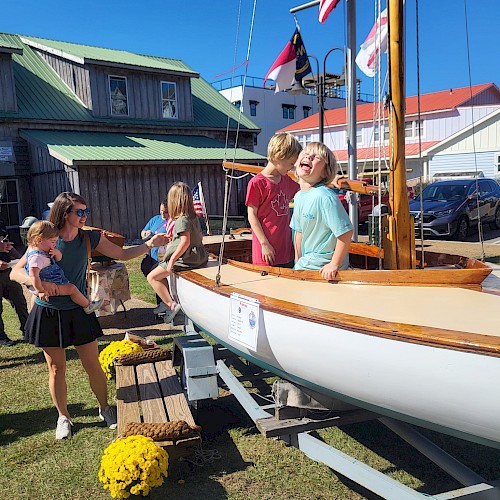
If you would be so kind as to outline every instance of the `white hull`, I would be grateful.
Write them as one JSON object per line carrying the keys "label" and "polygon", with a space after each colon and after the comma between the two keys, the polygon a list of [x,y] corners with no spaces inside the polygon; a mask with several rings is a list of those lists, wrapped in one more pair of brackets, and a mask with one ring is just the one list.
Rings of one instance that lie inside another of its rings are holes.
{"label": "white hull", "polygon": [[[500,357],[384,337],[347,328],[312,321],[295,316],[282,314],[262,302],[260,313],[259,332],[255,351],[229,339],[230,299],[228,293],[220,293],[183,277],[182,273],[175,278],[176,293],[186,315],[203,330],[234,351],[284,377],[376,412],[492,446],[500,447]],[[226,283],[238,288],[239,293],[251,295],[263,285],[271,291],[278,281],[284,282],[290,302],[292,293],[297,293],[297,303],[301,303],[301,282],[257,276],[256,282]],[[488,323],[484,321],[478,326],[464,319],[460,324],[475,334],[493,327],[497,322]],[[327,285],[331,303],[336,303],[335,294],[349,295],[348,285]],[[444,303],[449,303],[449,295],[445,302],[436,303],[436,324],[441,328],[446,326]],[[500,297],[463,290],[459,293],[488,297],[486,307],[491,307],[493,300],[500,307]],[[436,294],[444,300],[446,289],[420,289],[420,294]],[[377,301],[384,300],[380,295],[381,288],[389,293],[395,293],[394,287],[372,287]],[[214,267],[197,271],[208,279],[215,275]],[[450,314],[463,316],[460,303],[450,307]],[[473,317],[484,312],[470,305],[469,312]],[[405,307],[399,307],[392,313],[397,320]],[[316,306],[328,299],[322,290]],[[408,298],[413,298],[413,287],[408,287]],[[417,329],[426,328],[425,317],[422,325],[418,324]],[[401,304],[406,300],[400,294]],[[488,311],[494,315],[495,308]],[[460,318],[449,318],[450,322]],[[224,282],[224,269],[221,274]]]}

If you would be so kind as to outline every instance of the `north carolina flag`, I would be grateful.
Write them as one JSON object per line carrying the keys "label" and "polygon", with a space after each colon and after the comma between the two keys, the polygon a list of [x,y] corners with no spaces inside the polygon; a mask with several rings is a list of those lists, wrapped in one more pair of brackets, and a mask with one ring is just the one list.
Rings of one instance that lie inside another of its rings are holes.
{"label": "north carolina flag", "polygon": [[381,13],[375,24],[372,28],[368,36],[360,47],[360,50],[356,58],[356,63],[362,72],[370,77],[374,77],[376,72],[376,66],[379,53],[383,53],[387,52],[388,46],[388,28],[387,9],[384,9]]}
{"label": "north carolina flag", "polygon": [[320,1],[319,10],[319,21],[320,23],[324,23],[331,12],[337,5],[338,4],[340,0],[322,0]]}
{"label": "north carolina flag", "polygon": [[291,39],[287,44],[270,69],[264,79],[264,86],[268,78],[274,80],[276,85],[275,92],[288,89],[296,82],[301,82],[302,78],[312,72],[307,53],[298,28],[297,27]]}

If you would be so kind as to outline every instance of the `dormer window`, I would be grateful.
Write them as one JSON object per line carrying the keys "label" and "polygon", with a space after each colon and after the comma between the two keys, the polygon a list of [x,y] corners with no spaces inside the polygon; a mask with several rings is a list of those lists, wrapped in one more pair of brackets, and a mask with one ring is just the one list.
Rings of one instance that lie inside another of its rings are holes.
{"label": "dormer window", "polygon": [[126,77],[109,76],[110,105],[111,115],[116,116],[128,116],[127,86],[127,81]]}
{"label": "dormer window", "polygon": [[177,116],[176,83],[172,82],[162,81],[161,84],[162,108],[162,114],[163,118],[177,119]]}
{"label": "dormer window", "polygon": [[295,119],[295,112],[296,106],[294,105],[282,104],[282,108],[283,116],[284,119]]}

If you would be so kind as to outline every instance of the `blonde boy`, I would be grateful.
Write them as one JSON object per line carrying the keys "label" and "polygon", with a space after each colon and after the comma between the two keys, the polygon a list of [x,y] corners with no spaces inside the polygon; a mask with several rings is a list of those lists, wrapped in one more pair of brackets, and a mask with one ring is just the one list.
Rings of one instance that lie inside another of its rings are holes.
{"label": "blonde boy", "polygon": [[319,270],[322,277],[327,280],[335,280],[338,271],[348,268],[348,253],[352,235],[352,225],[346,212],[334,191],[326,186],[334,180],[336,168],[336,160],[332,152],[322,143],[315,142],[307,145],[298,157],[296,173],[300,181],[300,192],[295,196],[293,217],[291,223],[294,233],[296,256],[295,269],[302,269]]}
{"label": "blonde boy", "polygon": [[285,133],[278,133],[272,137],[268,145],[268,165],[249,182],[246,199],[248,217],[252,230],[252,262],[257,265],[270,266],[293,267],[294,250],[291,236],[289,203],[293,198],[299,189],[299,185],[288,176],[288,172],[292,169],[302,148],[299,142],[292,135]]}

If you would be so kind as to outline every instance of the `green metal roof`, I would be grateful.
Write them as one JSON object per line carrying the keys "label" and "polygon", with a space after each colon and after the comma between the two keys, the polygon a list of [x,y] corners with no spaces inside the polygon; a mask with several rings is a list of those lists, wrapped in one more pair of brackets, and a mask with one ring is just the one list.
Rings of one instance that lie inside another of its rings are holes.
{"label": "green metal roof", "polygon": [[181,60],[137,54],[131,52],[78,44],[35,37],[21,35],[21,39],[25,44],[32,45],[42,50],[47,50],[60,56],[82,63],[110,63],[154,69],[185,73],[187,75],[198,76],[198,73],[193,70]]}
{"label": "green metal roof", "polygon": [[[4,43],[12,45],[17,44],[23,48],[23,53],[12,55],[18,108],[18,112],[0,112],[0,119],[7,118],[66,121],[161,127],[163,131],[170,128],[199,128],[226,129],[228,117],[230,117],[229,127],[234,130],[240,121],[241,130],[259,130],[259,126],[243,114],[205,80],[201,78],[191,78],[194,120],[187,122],[176,120],[152,120],[109,117],[95,117],[63,82],[45,60],[29,45],[22,44],[19,35],[1,34]],[[163,58],[140,56],[154,60],[163,60]]]}
{"label": "green metal roof", "polygon": [[10,35],[5,34],[0,32],[0,52],[13,52],[22,53],[23,48],[22,43],[15,38]]}
{"label": "green metal roof", "polygon": [[[140,134],[136,135],[98,132],[77,132],[34,130],[21,130],[20,135],[25,139],[35,144],[47,147],[51,155],[69,165],[86,162],[166,161],[192,161],[223,160],[226,152],[224,144],[210,138],[202,136],[180,135],[160,135]],[[266,160],[263,156],[240,148],[236,149],[227,150],[231,160]]]}

